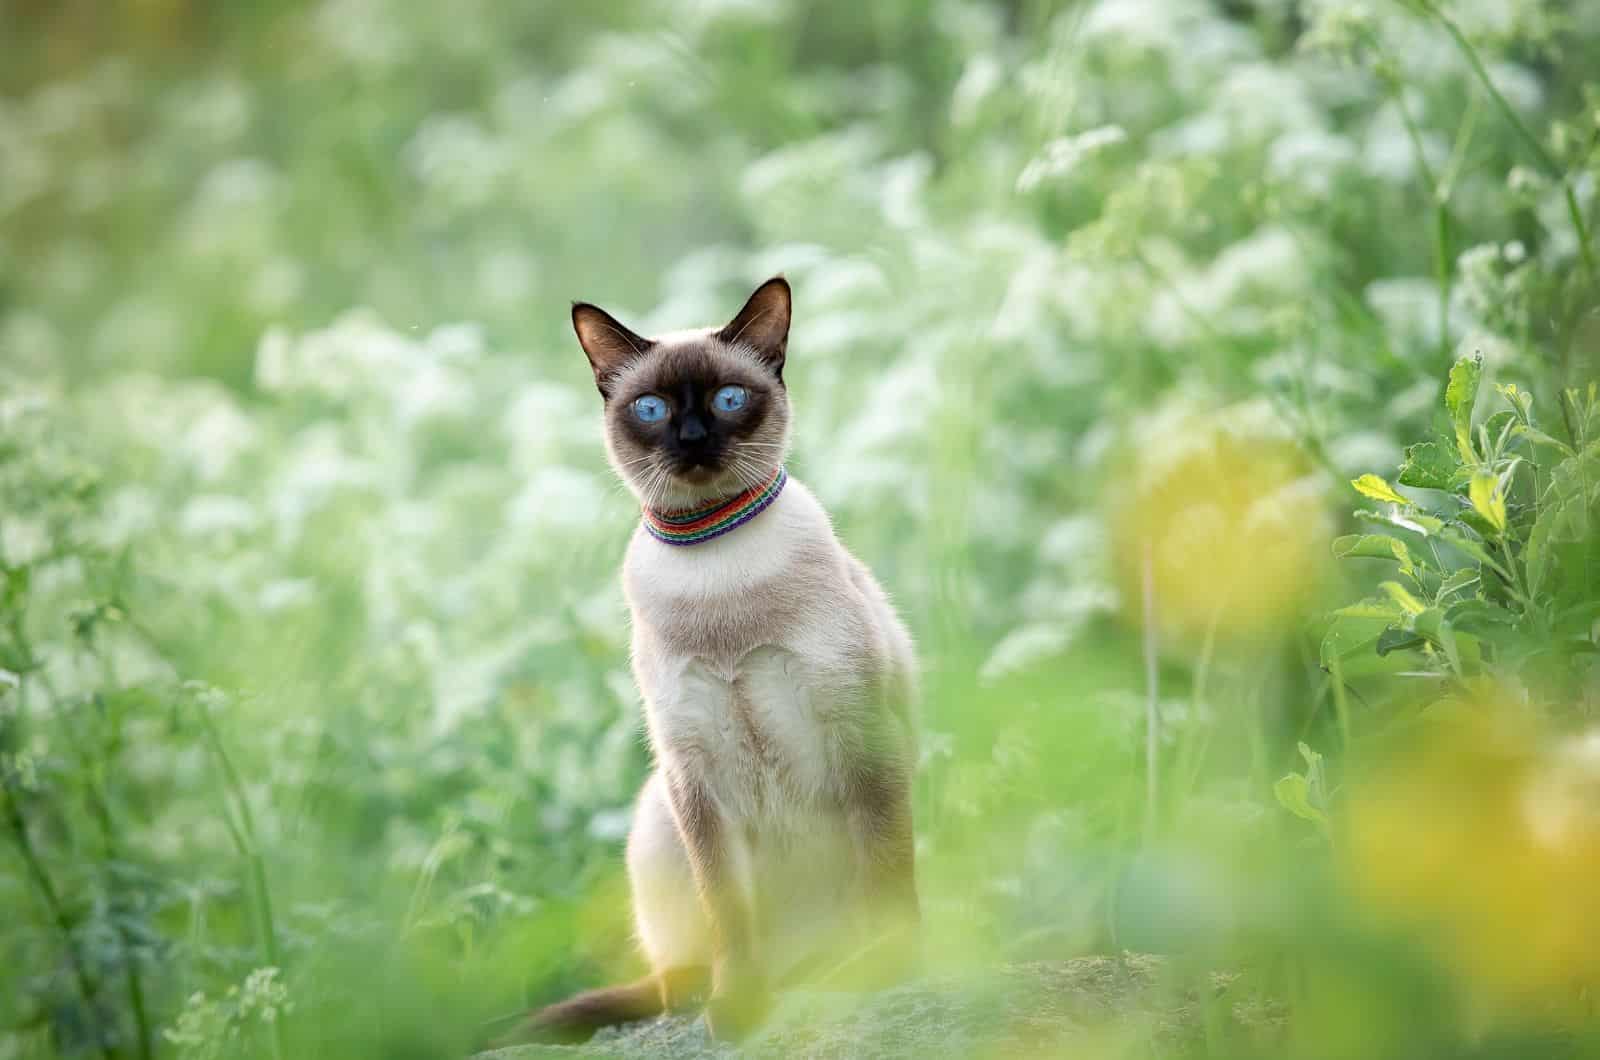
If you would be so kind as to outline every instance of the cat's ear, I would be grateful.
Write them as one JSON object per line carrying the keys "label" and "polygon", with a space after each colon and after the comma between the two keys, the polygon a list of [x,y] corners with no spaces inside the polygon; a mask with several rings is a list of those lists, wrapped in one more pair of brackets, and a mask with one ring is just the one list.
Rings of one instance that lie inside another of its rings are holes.
{"label": "cat's ear", "polygon": [[597,387],[603,397],[609,399],[615,375],[631,360],[647,352],[654,343],[633,332],[599,307],[579,302],[572,305],[572,318],[574,329],[592,367]]}
{"label": "cat's ear", "polygon": [[782,276],[776,276],[759,286],[732,321],[717,334],[723,342],[751,347],[781,381],[791,316],[791,293],[789,285]]}

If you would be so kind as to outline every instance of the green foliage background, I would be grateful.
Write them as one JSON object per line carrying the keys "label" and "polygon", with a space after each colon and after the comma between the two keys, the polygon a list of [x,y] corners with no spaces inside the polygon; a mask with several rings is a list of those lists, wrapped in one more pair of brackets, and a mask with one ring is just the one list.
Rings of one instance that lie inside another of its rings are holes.
{"label": "green foliage background", "polygon": [[[1388,880],[1346,799],[1365,772],[1451,742],[1416,729],[1507,701],[1538,717],[1526,774],[1578,808],[1550,858],[1600,871],[1595,768],[1571,743],[1598,712],[1595,405],[1600,13],[1592,0],[1099,0],[1091,2],[640,0],[599,4],[5,0],[0,18],[0,1056],[437,1056],[464,1053],[488,1019],[633,969],[617,852],[646,762],[614,569],[635,515],[602,463],[597,402],[566,318],[570,298],[596,300],[645,332],[725,319],[756,281],[782,270],[797,290],[788,380],[798,409],[794,463],[915,628],[929,675],[918,846],[934,964],[964,967],[1129,948],[1175,953],[1174,992],[1219,966],[1288,1007],[1269,1029],[1236,1025],[1228,997],[1187,1051],[1220,1056],[1530,1055],[1590,1050],[1600,920],[1582,900],[1493,905],[1518,952],[1466,961],[1459,933]],[[1440,857],[1438,909],[1467,909],[1476,875],[1546,879],[1519,831],[1419,769],[1406,801],[1498,825],[1480,847],[1428,846],[1438,821],[1404,811],[1383,818]],[[1176,1046],[1145,1037],[1104,1044],[1105,1055],[1152,1055]],[[1445,374],[1465,355],[1475,393],[1445,399]],[[1540,949],[1541,924],[1559,916],[1574,946]],[[1399,563],[1332,566],[1333,552]]]}

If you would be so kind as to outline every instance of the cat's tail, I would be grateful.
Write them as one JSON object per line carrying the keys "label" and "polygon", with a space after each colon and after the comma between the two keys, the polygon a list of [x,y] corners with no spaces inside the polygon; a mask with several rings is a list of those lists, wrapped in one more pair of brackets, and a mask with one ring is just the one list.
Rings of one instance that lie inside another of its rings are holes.
{"label": "cat's tail", "polygon": [[601,1027],[647,1019],[660,1014],[667,1009],[666,991],[660,978],[650,975],[629,983],[585,991],[559,1002],[534,1011],[513,1030],[496,1038],[493,1044],[497,1047],[534,1042],[569,1043],[584,1041]]}
{"label": "cat's tail", "polygon": [[665,1007],[660,985],[654,976],[647,976],[631,983],[584,991],[570,998],[535,1011],[528,1020],[526,1027],[538,1037],[568,1040],[586,1039],[601,1027],[651,1018],[663,1012]]}

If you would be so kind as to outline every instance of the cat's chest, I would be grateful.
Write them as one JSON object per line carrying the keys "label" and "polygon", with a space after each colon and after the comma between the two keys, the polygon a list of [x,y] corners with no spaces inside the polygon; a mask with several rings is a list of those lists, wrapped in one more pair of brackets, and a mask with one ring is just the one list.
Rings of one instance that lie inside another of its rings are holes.
{"label": "cat's chest", "polygon": [[695,735],[734,732],[743,724],[759,750],[764,732],[799,733],[804,727],[834,723],[841,708],[858,699],[870,673],[871,632],[854,600],[819,589],[804,592],[791,585],[786,592],[753,590],[713,603],[701,601],[636,613],[635,668],[651,709],[675,729]]}
{"label": "cat's chest", "polygon": [[838,787],[846,748],[859,744],[855,734],[872,684],[872,632],[860,601],[850,594],[848,584],[816,570],[799,569],[747,585],[739,591],[670,598],[645,591],[634,593],[634,669],[646,702],[652,739],[658,750],[708,779],[727,803],[761,814],[760,804],[778,790],[793,796],[819,796]]}
{"label": "cat's chest", "polygon": [[812,650],[809,654],[780,644],[753,647],[729,666],[701,656],[670,656],[659,659],[649,692],[652,732],[661,748],[708,781],[725,803],[760,814],[762,802],[780,790],[788,795],[819,796],[837,787],[840,748],[850,743],[848,728],[856,723],[853,705],[859,701],[860,682],[846,658]]}

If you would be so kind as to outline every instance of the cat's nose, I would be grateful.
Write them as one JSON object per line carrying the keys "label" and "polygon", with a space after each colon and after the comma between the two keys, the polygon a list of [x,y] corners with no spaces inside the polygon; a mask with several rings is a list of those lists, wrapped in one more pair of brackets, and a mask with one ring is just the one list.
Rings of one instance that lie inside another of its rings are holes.
{"label": "cat's nose", "polygon": [[691,414],[683,418],[678,429],[678,441],[685,443],[693,443],[703,441],[707,436],[706,428],[698,416]]}

